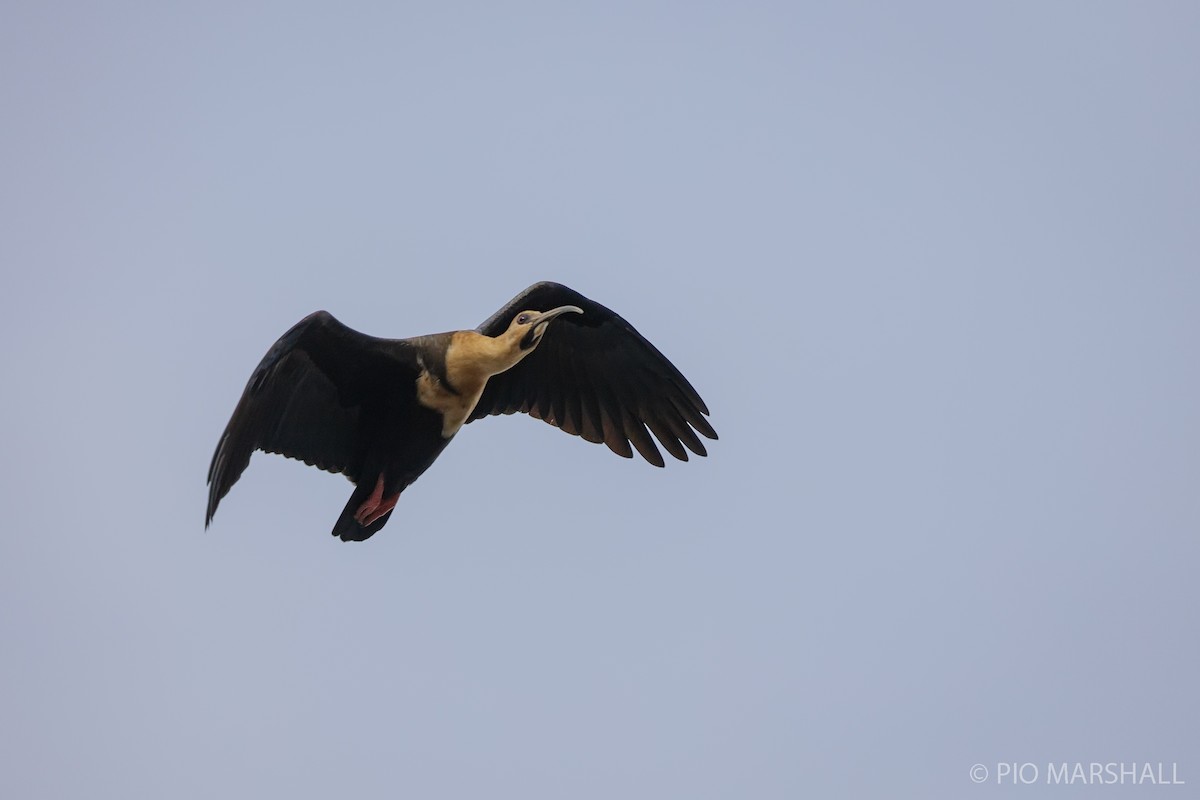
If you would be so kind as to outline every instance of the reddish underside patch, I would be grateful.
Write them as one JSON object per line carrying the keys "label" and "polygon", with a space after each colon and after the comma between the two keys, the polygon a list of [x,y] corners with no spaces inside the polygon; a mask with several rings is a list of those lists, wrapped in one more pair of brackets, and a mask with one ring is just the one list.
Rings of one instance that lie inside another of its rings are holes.
{"label": "reddish underside patch", "polygon": [[371,494],[360,506],[356,512],[354,518],[363,527],[368,527],[393,509],[398,501],[399,493],[383,498],[384,477],[380,475]]}

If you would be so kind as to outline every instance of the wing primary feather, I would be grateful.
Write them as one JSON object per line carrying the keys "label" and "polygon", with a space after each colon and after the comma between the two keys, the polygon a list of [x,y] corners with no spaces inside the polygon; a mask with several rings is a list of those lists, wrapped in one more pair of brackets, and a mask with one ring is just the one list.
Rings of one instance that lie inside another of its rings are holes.
{"label": "wing primary feather", "polygon": [[688,416],[695,419],[703,419],[693,409],[691,414],[686,416],[679,410],[679,404],[687,401],[682,398],[667,399],[660,395],[648,394],[653,400],[653,406],[644,413],[644,419],[661,443],[678,459],[684,461],[688,460],[687,453],[683,450],[684,446],[700,457],[708,455],[706,449],[689,425]]}
{"label": "wing primary feather", "polygon": [[677,419],[674,407],[663,399],[660,392],[655,390],[653,373],[632,371],[626,373],[631,386],[630,391],[640,399],[631,402],[637,403],[638,413],[640,418],[663,446],[676,460],[689,461],[688,456],[680,440],[679,429],[686,431],[690,434],[690,430],[682,420]]}
{"label": "wing primary feather", "polygon": [[632,451],[629,443],[623,433],[621,422],[620,404],[604,390],[597,387],[601,422],[604,433],[604,443],[615,453],[625,458],[632,458]]}
{"label": "wing primary feather", "polygon": [[671,398],[671,402],[674,406],[679,414],[684,419],[699,432],[706,437],[712,440],[718,440],[718,435],[706,418],[695,410],[682,406],[680,402],[675,398]]}
{"label": "wing primary feather", "polygon": [[604,437],[598,396],[584,365],[580,362],[575,362],[572,369],[576,375],[580,389],[579,397],[580,405],[580,435],[587,441],[594,443],[603,443]]}
{"label": "wing primary feather", "polygon": [[[660,467],[665,466],[665,462],[646,429],[644,422],[647,416],[644,411],[645,404],[652,401],[653,395],[648,392],[647,388],[636,381],[636,376],[628,370],[622,370],[620,364],[613,364],[609,358],[606,373],[620,376],[609,384],[621,410],[623,429],[626,437],[638,450],[648,462]],[[666,448],[674,455],[681,449],[678,443],[659,437]]]}
{"label": "wing primary feather", "polygon": [[560,349],[551,353],[554,366],[553,386],[550,392],[550,413],[553,424],[568,433],[576,432],[572,422],[568,419],[567,404],[567,398],[574,390],[574,379],[569,363],[569,356]]}
{"label": "wing primary feather", "polygon": [[689,460],[686,451],[680,443],[679,439],[675,434],[675,429],[658,416],[654,415],[646,415],[644,419],[645,423],[653,433],[658,440],[671,455],[678,460],[683,461]]}
{"label": "wing primary feather", "polygon": [[655,445],[644,424],[626,409],[623,409],[625,435],[646,461],[657,467],[665,467],[665,462],[661,454]]}
{"label": "wing primary feather", "polygon": [[644,385],[648,381],[658,384],[659,388],[653,395],[660,399],[658,403],[666,410],[671,409],[689,424],[708,438],[717,439],[717,434],[705,417],[701,407],[694,404],[675,382],[662,382],[661,377],[646,364],[642,364],[639,371]]}

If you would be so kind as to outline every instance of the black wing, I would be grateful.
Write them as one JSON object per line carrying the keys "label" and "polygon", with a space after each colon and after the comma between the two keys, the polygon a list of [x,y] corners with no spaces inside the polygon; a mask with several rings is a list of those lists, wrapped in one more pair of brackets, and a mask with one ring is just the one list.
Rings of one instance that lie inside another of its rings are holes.
{"label": "black wing", "polygon": [[665,463],[647,429],[675,459],[688,460],[686,448],[703,457],[707,452],[696,431],[713,440],[718,436],[706,418],[709,409],[685,377],[646,339],[615,312],[560,284],[542,282],[528,288],[480,326],[478,332],[493,337],[505,331],[519,310],[546,311],[562,305],[577,305],[584,314],[565,313],[551,322],[539,346],[515,367],[489,379],[469,421],[492,415],[524,412],[592,442],[602,442],[622,457],[632,457],[631,443],[648,462],[661,467]]}
{"label": "black wing", "polygon": [[330,472],[341,473],[356,482],[370,435],[363,424],[373,400],[385,387],[415,380],[418,370],[416,355],[405,341],[374,338],[348,328],[326,311],[318,311],[301,320],[274,344],[253,373],[215,451],[208,474],[209,494],[205,526],[211,521],[219,503],[243,472],[256,449],[283,455]]}

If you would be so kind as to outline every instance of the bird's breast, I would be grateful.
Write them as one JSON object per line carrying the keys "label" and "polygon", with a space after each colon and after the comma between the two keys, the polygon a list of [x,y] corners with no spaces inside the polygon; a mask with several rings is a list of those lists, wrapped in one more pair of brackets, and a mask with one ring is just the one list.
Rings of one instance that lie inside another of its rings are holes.
{"label": "bird's breast", "polygon": [[416,380],[418,403],[439,413],[442,418],[442,436],[447,439],[455,435],[469,417],[482,394],[484,382],[476,386],[464,387],[458,392],[451,392],[437,376],[424,369]]}

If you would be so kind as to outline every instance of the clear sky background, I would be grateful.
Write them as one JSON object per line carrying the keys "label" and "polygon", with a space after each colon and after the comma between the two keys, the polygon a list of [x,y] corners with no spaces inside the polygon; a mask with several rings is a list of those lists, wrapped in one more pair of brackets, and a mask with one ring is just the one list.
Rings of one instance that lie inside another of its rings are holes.
{"label": "clear sky background", "polygon": [[[1200,7],[1191,2],[881,3],[62,3],[8,1],[0,10],[0,291],[3,535],[0,539],[0,795],[9,798],[150,797],[703,798],[1083,796],[1063,788],[972,785],[972,764],[1076,761],[1175,762],[1189,787],[1159,787],[1154,797],[1182,797],[1200,782],[1200,542]],[[521,416],[472,423],[404,498],[381,535],[348,545],[327,534],[352,489],[343,478],[259,454],[204,532],[205,473],[215,444],[255,363],[284,329],[319,307],[366,333],[399,337],[473,326],[538,279],[562,281],[624,314],[686,373],[709,404],[720,437],[707,458],[655,470]]]}

